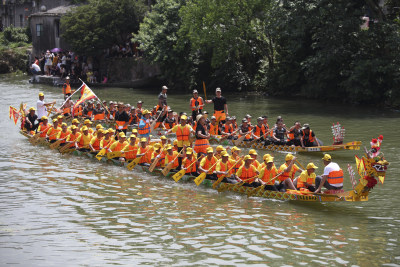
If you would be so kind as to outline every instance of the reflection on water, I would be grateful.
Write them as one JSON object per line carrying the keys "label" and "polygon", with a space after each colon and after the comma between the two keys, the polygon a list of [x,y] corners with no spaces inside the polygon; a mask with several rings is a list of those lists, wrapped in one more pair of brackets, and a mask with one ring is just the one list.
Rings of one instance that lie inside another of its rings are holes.
{"label": "reflection on water", "polygon": [[[6,116],[0,116],[0,180],[1,186],[0,223],[1,253],[0,264],[40,265],[97,265],[258,265],[262,266],[301,265],[342,265],[375,266],[400,264],[399,233],[400,219],[398,206],[399,200],[392,191],[400,188],[396,181],[399,171],[396,139],[392,131],[399,130],[398,119],[391,112],[380,118],[369,113],[368,119],[361,121],[364,116],[355,109],[351,115],[336,111],[328,121],[345,121],[349,135],[364,142],[379,134],[385,135],[383,147],[386,156],[392,163],[384,186],[377,186],[368,203],[297,203],[251,198],[230,193],[219,194],[214,190],[197,186],[193,183],[176,183],[167,179],[121,168],[70,155],[62,155],[41,147],[32,147],[23,137],[16,134],[17,130]],[[293,101],[243,99],[235,98],[228,103],[240,114],[248,112],[244,109],[251,103],[255,111],[262,108],[270,114],[287,111],[287,118],[302,116],[314,122],[315,128],[325,136],[330,136],[329,130],[317,125],[326,124],[326,114],[317,115],[304,107],[296,113]],[[38,90],[43,90],[50,99],[60,99],[59,88],[41,87],[0,81],[1,87],[0,112],[7,115],[8,105],[24,101],[33,106]],[[112,94],[133,99],[139,97],[148,101],[155,96],[136,91],[115,89]],[[348,162],[353,163],[353,152],[336,152],[334,158],[343,166]],[[320,154],[300,155],[300,161],[320,163]],[[274,153],[278,162],[282,162],[284,154]],[[104,90],[97,94],[105,98],[109,92]],[[172,107],[180,102],[171,98]],[[370,124],[379,130],[371,131]],[[184,101],[187,96],[178,96]],[[350,188],[348,180],[345,187]]]}

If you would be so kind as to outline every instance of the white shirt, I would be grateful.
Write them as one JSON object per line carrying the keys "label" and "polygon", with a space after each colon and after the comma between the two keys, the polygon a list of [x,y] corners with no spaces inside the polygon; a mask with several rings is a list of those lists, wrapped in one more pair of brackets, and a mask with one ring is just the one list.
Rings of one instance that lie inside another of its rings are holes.
{"label": "white shirt", "polygon": [[[338,164],[334,162],[330,162],[327,166],[325,166],[323,175],[329,176],[329,173],[333,171],[340,171],[341,169]],[[334,184],[334,186],[340,187],[338,186],[343,186],[343,183],[339,184]]]}
{"label": "white shirt", "polygon": [[32,64],[32,66],[31,66],[35,71],[40,72],[41,71],[40,67],[36,64]]}
{"label": "white shirt", "polygon": [[45,102],[43,101],[41,101],[40,98],[37,102],[37,114],[39,119],[41,119],[42,116],[47,116],[47,110],[45,104],[44,106]]}

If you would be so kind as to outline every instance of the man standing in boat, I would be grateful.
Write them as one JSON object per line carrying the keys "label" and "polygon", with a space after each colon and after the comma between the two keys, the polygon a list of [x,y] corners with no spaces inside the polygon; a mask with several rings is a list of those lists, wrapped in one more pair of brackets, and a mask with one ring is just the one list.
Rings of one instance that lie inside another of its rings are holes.
{"label": "man standing in boat", "polygon": [[[46,116],[47,116],[47,107],[52,105],[56,103],[56,101],[51,102],[47,103],[44,102],[44,95],[41,91],[39,94],[39,98],[37,102],[37,114],[38,118],[43,118],[41,117]],[[39,122],[39,123],[42,122],[42,119],[40,119]]]}
{"label": "man standing in boat", "polygon": [[161,92],[158,96],[158,104],[156,108],[157,111],[167,108],[167,95],[168,87],[164,85],[163,87],[162,85],[162,90]]}
{"label": "man standing in boat", "polygon": [[202,114],[203,106],[204,106],[204,102],[202,98],[198,96],[198,92],[197,90],[193,90],[193,96],[190,100],[190,107],[192,111],[192,115],[193,123],[196,119],[197,115]]}
{"label": "man standing in boat", "polygon": [[329,154],[325,154],[323,158],[322,159],[325,166],[323,175],[322,176],[317,176],[315,179],[315,188],[317,188],[315,192],[320,193],[323,186],[329,190],[342,190],[343,188],[343,171],[336,162],[332,162],[331,156]]}
{"label": "man standing in boat", "polygon": [[67,97],[71,96],[72,91],[71,89],[70,82],[70,78],[68,75],[65,80],[65,84],[64,82],[62,89],[64,97],[64,99],[69,98]]}
{"label": "man standing in boat", "polygon": [[223,123],[225,123],[226,117],[227,116],[229,115],[227,103],[226,98],[221,95],[221,90],[220,88],[216,88],[216,96],[211,100],[206,100],[206,102],[207,104],[214,103],[214,115],[217,121],[219,121]]}

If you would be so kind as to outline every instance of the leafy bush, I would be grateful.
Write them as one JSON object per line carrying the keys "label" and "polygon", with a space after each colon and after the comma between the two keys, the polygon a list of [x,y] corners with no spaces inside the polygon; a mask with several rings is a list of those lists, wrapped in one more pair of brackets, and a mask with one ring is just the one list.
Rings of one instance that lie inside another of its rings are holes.
{"label": "leafy bush", "polygon": [[4,29],[3,34],[4,39],[8,42],[21,42],[26,43],[29,41],[29,37],[28,37],[26,28],[18,28],[11,26]]}

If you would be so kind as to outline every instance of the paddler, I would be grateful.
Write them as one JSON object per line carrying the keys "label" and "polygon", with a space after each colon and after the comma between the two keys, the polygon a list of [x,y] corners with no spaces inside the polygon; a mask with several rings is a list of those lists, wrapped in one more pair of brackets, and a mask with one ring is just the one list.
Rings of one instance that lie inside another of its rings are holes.
{"label": "paddler", "polygon": [[65,117],[73,115],[72,114],[72,109],[74,105],[74,103],[70,97],[63,105],[62,108],[63,108],[62,112]]}
{"label": "paddler", "polygon": [[214,117],[215,115],[217,121],[222,121],[220,122],[225,123],[226,117],[227,116],[229,115],[227,103],[226,99],[221,94],[221,90],[220,88],[216,88],[216,96],[211,100],[206,100],[206,102],[207,104],[214,103]]}
{"label": "paddler", "polygon": [[167,145],[166,149],[167,151],[166,155],[165,156],[165,165],[166,167],[169,163],[173,162],[172,168],[171,171],[175,171],[180,167],[179,162],[182,162],[182,160],[177,160],[181,157],[181,153],[180,155],[179,152],[173,150],[173,148],[171,145]]}
{"label": "paddler", "polygon": [[160,143],[157,143],[153,145],[154,151],[152,154],[151,158],[151,162],[152,162],[157,159],[159,159],[156,165],[156,167],[164,167],[165,155],[162,151],[161,153],[161,147]]}
{"label": "paddler", "polygon": [[279,190],[286,191],[286,189],[296,190],[296,188],[293,183],[294,177],[296,172],[302,172],[302,170],[295,164],[294,163],[296,159],[291,153],[288,153],[285,158],[285,163],[281,165],[279,169],[279,173],[283,173],[279,176],[280,183],[278,187]]}
{"label": "paddler", "polygon": [[257,120],[257,125],[253,128],[252,135],[253,139],[257,140],[257,142],[262,141],[264,141],[265,137],[266,130],[264,125],[263,124],[263,119],[262,117],[258,117]]}
{"label": "paddler", "polygon": [[65,80],[65,82],[62,87],[63,95],[64,95],[64,99],[65,99],[70,96],[71,96],[72,91],[71,89],[70,82],[70,78],[68,75]]}
{"label": "paddler", "polygon": [[185,157],[182,162],[181,169],[185,169],[186,172],[185,173],[192,176],[197,176],[198,174],[196,170],[197,170],[197,163],[193,163],[198,160],[197,159],[196,155],[194,154],[192,148],[188,147],[185,154]]}
{"label": "paddler", "polygon": [[58,115],[57,117],[58,125],[61,129],[61,126],[63,122],[64,116],[63,115]]}
{"label": "paddler", "polygon": [[114,120],[116,111],[115,105],[113,101],[110,101],[109,104],[109,106],[107,114],[107,118],[110,120]]}
{"label": "paddler", "polygon": [[78,128],[78,132],[80,129],[79,128],[79,124],[80,124],[78,119],[74,118],[71,122],[72,125],[68,127],[68,130],[72,131],[71,130],[72,126],[74,125]]}
{"label": "paddler", "polygon": [[[136,129],[132,129],[132,134],[134,134],[137,138],[138,136],[138,130]],[[138,137],[136,140],[136,144],[139,145],[140,141],[140,140]]]}
{"label": "paddler", "polygon": [[129,144],[125,146],[122,150],[124,153],[124,160],[129,162],[135,159],[138,151],[138,146],[136,142],[137,137],[136,136],[135,134],[131,134],[129,138]]}
{"label": "paddler", "polygon": [[255,149],[251,149],[249,152],[249,154],[251,157],[253,161],[252,160],[252,165],[258,169],[260,165],[260,164],[257,159],[258,154]]}
{"label": "paddler", "polygon": [[119,103],[118,104],[118,110],[115,114],[116,130],[119,134],[119,132],[124,132],[125,135],[127,133],[127,129],[129,122],[130,118],[128,114],[126,112],[124,108],[124,104],[121,102]]}
{"label": "paddler", "polygon": [[309,163],[306,168],[307,169],[303,171],[297,179],[297,183],[296,186],[298,190],[303,191],[305,190],[303,189],[307,189],[308,191],[315,192],[316,188],[315,187],[315,182],[316,176],[315,171],[318,167],[313,164],[314,163]]}
{"label": "paddler", "polygon": [[102,107],[100,102],[97,102],[96,107],[93,111],[93,119],[94,121],[103,120],[105,119],[105,111],[103,107]]}
{"label": "paddler", "polygon": [[277,187],[275,186],[275,182],[279,179],[275,176],[277,176],[278,172],[274,164],[274,158],[268,154],[264,154],[264,163],[260,165],[259,172],[260,172],[258,178],[262,185],[265,185],[264,190],[277,191],[278,191]]}
{"label": "paddler", "polygon": [[101,124],[97,124],[96,127],[96,131],[93,132],[93,136],[96,136],[98,131],[101,129],[103,129],[103,126]]}
{"label": "paddler", "polygon": [[272,140],[273,141],[275,145],[286,145],[287,143],[287,132],[283,125],[283,121],[278,119],[276,127],[273,129],[273,133]]}
{"label": "paddler", "polygon": [[221,133],[224,137],[225,135],[227,139],[232,139],[235,137],[232,135],[234,131],[233,123],[233,118],[229,117],[226,118],[226,123],[222,125]]}
{"label": "paddler", "polygon": [[226,150],[220,145],[219,144],[216,148],[216,152],[214,156],[219,160],[219,158],[220,160],[222,156],[222,152]]}
{"label": "paddler", "polygon": [[[176,134],[177,142],[177,148],[178,146],[177,152],[180,153],[182,149],[183,149],[185,145],[186,147],[190,146],[190,139],[189,141],[190,134],[194,133],[194,131],[191,126],[187,123],[187,116],[183,114],[180,118],[180,124],[179,124],[175,126],[171,129],[167,131],[166,135],[167,135],[172,132]],[[182,164],[182,158],[179,158],[179,166],[183,165]]]}
{"label": "paddler", "polygon": [[[92,134],[94,133],[94,131],[91,127],[93,123],[88,119],[85,119],[84,122],[84,126],[86,126],[88,130],[89,133]],[[81,130],[82,132],[82,129]]]}
{"label": "paddler", "polygon": [[[47,116],[47,107],[55,104],[57,102],[55,101],[47,103],[44,102],[44,95],[41,91],[39,94],[39,98],[37,102],[37,112],[38,118],[41,118],[44,116]],[[39,123],[42,122],[41,119],[39,121]]]}
{"label": "paddler", "polygon": [[229,160],[229,155],[226,151],[222,151],[221,154],[221,158],[216,165],[215,173],[217,176],[217,178],[219,178],[223,175],[225,176],[222,181],[222,182],[233,183],[237,183],[237,181],[234,177],[232,178],[233,171],[231,170],[228,174],[229,169],[232,167],[232,163]]}
{"label": "paddler", "polygon": [[[237,161],[239,160],[240,156],[241,149],[235,146],[231,148],[231,152],[232,154],[229,160],[230,160],[230,163],[233,164]],[[240,167],[243,163],[243,162],[241,159],[235,166],[232,170],[233,173],[236,173]]]}
{"label": "paddler", "polygon": [[173,115],[173,110],[168,110],[168,114],[166,118],[163,120],[162,124],[162,128],[165,129],[171,129],[178,123]]}
{"label": "paddler", "polygon": [[47,132],[50,128],[51,127],[48,123],[48,118],[46,116],[42,116],[41,119],[41,121],[37,129],[37,133],[40,133],[39,137],[45,138],[47,134]]}
{"label": "paddler", "polygon": [[207,152],[207,148],[209,147],[209,143],[208,139],[210,138],[210,134],[208,133],[207,128],[205,124],[205,119],[204,115],[198,115],[196,119],[197,121],[197,126],[195,132],[196,139],[194,147],[194,151],[199,154],[198,155],[199,158],[200,154],[206,154]]}
{"label": "paddler", "polygon": [[241,136],[245,135],[244,141],[248,141],[252,140],[251,135],[251,128],[248,124],[248,122],[246,118],[245,117],[242,121],[242,123],[239,129],[239,137],[237,138],[243,137]]}
{"label": "paddler", "polygon": [[305,147],[320,146],[320,144],[318,140],[318,138],[316,138],[315,133],[311,130],[310,129],[310,125],[308,124],[304,124],[302,129],[301,132],[301,140],[300,138],[301,145],[303,148]]}
{"label": "paddler", "polygon": [[24,126],[27,131],[28,132],[35,131],[37,128],[39,124],[35,122],[37,121],[38,117],[35,113],[36,109],[33,107],[31,107],[25,121],[25,125]]}
{"label": "paddler", "polygon": [[142,116],[142,114],[144,110],[142,107],[143,103],[143,101],[139,100],[137,103],[136,112],[139,118],[139,120]]}
{"label": "paddler", "polygon": [[78,127],[74,125],[72,125],[71,128],[71,134],[69,135],[68,136],[66,140],[66,144],[70,146],[68,147],[76,147],[75,142],[76,144],[77,139],[81,136],[81,134],[78,130]]}
{"label": "paddler", "polygon": [[288,138],[287,145],[301,146],[301,140],[302,134],[301,130],[301,125],[299,121],[296,121],[292,127],[291,126],[288,132]]}
{"label": "paddler", "polygon": [[211,118],[211,122],[209,126],[209,131],[210,135],[215,136],[219,135],[219,126],[218,124],[215,116],[212,116]]}
{"label": "paddler", "polygon": [[47,134],[47,139],[50,143],[54,143],[56,141],[57,137],[57,136],[61,131],[61,127],[59,127],[59,124],[57,119],[53,119],[53,125],[48,129]]}
{"label": "paddler", "polygon": [[87,126],[83,126],[81,130],[82,132],[82,133],[78,138],[75,143],[75,145],[76,149],[81,151],[86,152],[90,151],[89,145],[92,138],[92,134],[89,133],[89,130]]}
{"label": "paddler", "polygon": [[244,163],[238,170],[235,175],[237,179],[241,182],[244,182],[243,186],[257,187],[261,185],[261,183],[258,178],[259,174],[259,172],[256,167],[252,164],[253,160],[251,156],[250,155],[246,155],[243,159]]}
{"label": "paddler", "polygon": [[193,90],[193,96],[190,100],[190,107],[192,111],[192,120],[195,121],[197,116],[197,115],[202,114],[203,106],[204,106],[204,102],[202,98],[198,96],[198,92],[197,90]]}
{"label": "paddler", "polygon": [[148,139],[144,137],[140,139],[140,148],[139,146],[137,157],[141,157],[141,159],[139,163],[139,165],[146,166],[150,166],[152,153],[152,148],[148,145],[147,144]]}
{"label": "paddler", "polygon": [[111,146],[109,147],[108,151],[110,152],[121,151],[125,146],[129,144],[126,140],[126,136],[125,133],[121,132],[119,132],[118,135],[118,140],[113,142]]}
{"label": "paddler", "polygon": [[89,144],[89,146],[93,153],[94,152],[98,152],[101,148],[101,142],[104,137],[104,132],[102,128],[101,128],[96,131],[96,135],[93,135],[93,136]]}
{"label": "paddler", "polygon": [[83,112],[82,116],[87,119],[92,119],[92,117],[94,109],[94,105],[92,101],[89,101],[87,107],[83,108]]}
{"label": "paddler", "polygon": [[198,168],[199,172],[202,173],[204,172],[208,174],[206,174],[206,179],[215,180],[217,180],[217,176],[214,172],[216,167],[215,164],[218,160],[214,155],[212,147],[208,147],[206,150],[206,157],[205,157],[202,159]]}
{"label": "paddler", "polygon": [[115,140],[114,139],[114,135],[115,131],[112,129],[110,128],[106,131],[104,131],[105,135],[100,144],[100,147],[103,148],[108,149]]}
{"label": "paddler", "polygon": [[323,186],[329,190],[342,190],[343,188],[343,171],[337,163],[333,162],[331,157],[329,154],[325,154],[323,158],[322,158],[325,168],[324,167],[324,172],[322,176],[317,176],[315,180],[316,193],[320,193],[321,191],[322,186]]}
{"label": "paddler", "polygon": [[66,140],[71,133],[68,129],[67,125],[66,123],[62,123],[61,129],[63,129],[58,133],[57,137],[57,141],[60,140],[62,140],[60,145],[62,146],[65,145],[66,141]]}
{"label": "paddler", "polygon": [[141,138],[145,138],[149,140],[150,140],[150,113],[148,110],[144,110],[142,113],[142,117],[140,120],[138,127],[138,131]]}
{"label": "paddler", "polygon": [[167,140],[166,135],[165,137],[164,135],[160,137],[161,143],[161,147],[165,147],[168,143],[168,138]]}

